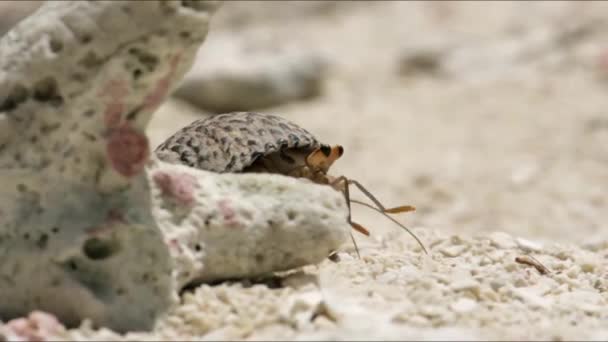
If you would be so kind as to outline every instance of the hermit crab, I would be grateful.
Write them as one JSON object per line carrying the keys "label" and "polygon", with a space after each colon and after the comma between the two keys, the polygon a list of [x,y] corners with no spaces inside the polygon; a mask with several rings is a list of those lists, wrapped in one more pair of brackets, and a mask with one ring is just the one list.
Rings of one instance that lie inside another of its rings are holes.
{"label": "hermit crab", "polygon": [[[404,226],[387,214],[405,213],[416,209],[409,205],[387,208],[358,181],[343,176],[335,177],[327,174],[333,163],[343,155],[344,149],[339,145],[332,146],[320,143],[311,133],[286,119],[278,116],[251,112],[233,112],[213,116],[209,118],[198,120],[181,129],[156,148],[155,152],[158,158],[167,162],[183,164],[192,167],[220,173],[254,172],[275,173],[295,177],[308,179],[315,183],[328,185],[343,193],[348,207],[348,222],[354,230],[367,236],[371,233],[366,228],[351,219],[351,202],[363,205],[384,215],[405,230],[418,242],[426,254],[426,249],[419,239]],[[350,198],[350,185],[354,185],[373,202],[375,206]],[[351,233],[352,240],[358,253],[356,243]]]}

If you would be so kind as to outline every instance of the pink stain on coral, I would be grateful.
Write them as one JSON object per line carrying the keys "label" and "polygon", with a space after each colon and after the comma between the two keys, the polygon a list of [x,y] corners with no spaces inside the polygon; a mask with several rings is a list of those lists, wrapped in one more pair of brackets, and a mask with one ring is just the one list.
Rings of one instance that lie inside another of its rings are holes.
{"label": "pink stain on coral", "polygon": [[119,100],[123,98],[128,95],[129,89],[128,85],[126,81],[122,79],[113,79],[108,81],[106,85],[103,87],[99,93],[100,96],[106,96],[114,100]]}
{"label": "pink stain on coral", "polygon": [[104,98],[107,98],[106,107],[104,111],[104,119],[106,126],[111,128],[119,126],[122,120],[122,115],[125,110],[124,99],[129,93],[129,88],[127,82],[121,79],[114,79],[107,82],[107,83],[101,90],[98,95]]}
{"label": "pink stain on coral", "polygon": [[167,195],[172,197],[180,204],[188,206],[193,204],[195,200],[194,191],[197,181],[194,176],[184,173],[171,173],[163,171],[158,171],[152,176],[153,180],[162,191],[163,195]]}
{"label": "pink stain on coral", "polygon": [[104,222],[98,226],[88,229],[87,232],[90,235],[101,235],[109,233],[111,231],[118,225],[126,223],[123,213],[119,210],[115,208],[108,210],[105,222]]}
{"label": "pink stain on coral", "polygon": [[117,172],[126,177],[131,177],[140,173],[143,169],[149,157],[150,152],[148,139],[146,135],[125,124],[111,130],[107,145],[107,154],[112,166]]}
{"label": "pink stain on coral", "polygon": [[119,126],[122,116],[123,111],[124,112],[124,103],[109,103],[106,107],[104,114],[104,121],[107,127],[115,127]]}
{"label": "pink stain on coral", "polygon": [[108,222],[113,224],[118,223],[125,223],[124,215],[123,214],[119,209],[113,208],[108,211],[107,216],[107,220]]}
{"label": "pink stain on coral", "polygon": [[145,98],[144,103],[144,108],[150,110],[154,110],[161,104],[168,92],[172,81],[174,77],[180,60],[183,54],[179,53],[172,56],[170,62],[169,68],[169,72],[162,78],[158,82],[155,87],[149,95]]}
{"label": "pink stain on coral", "polygon": [[606,49],[601,52],[597,58],[597,65],[599,69],[599,72],[604,76],[608,75],[608,49]]}
{"label": "pink stain on coral", "polygon": [[56,340],[59,334],[65,331],[65,327],[59,322],[55,316],[45,312],[39,311],[32,311],[27,318],[19,318],[8,321],[4,326],[0,328],[0,333],[4,332],[4,335],[8,335],[10,339],[14,339],[24,341],[49,341]]}
{"label": "pink stain on coral", "polygon": [[[129,84],[124,79],[112,79],[102,88],[98,95],[105,99],[104,122],[110,130],[107,146],[107,154],[112,166],[117,172],[126,177],[131,177],[140,173],[148,159],[150,153],[148,140],[146,136],[128,125],[123,118],[126,107],[124,100],[129,93]],[[176,72],[182,53],[171,56],[169,64],[169,70],[166,75],[159,80],[150,94],[144,99],[143,110],[154,110],[160,105],[166,96]],[[176,196],[187,202],[192,200],[187,199],[186,191],[182,189],[183,193]]]}
{"label": "pink stain on coral", "polygon": [[218,201],[218,206],[220,211],[227,226],[233,228],[237,228],[241,226],[240,222],[237,220],[236,216],[237,216],[235,211],[233,207],[230,205],[230,201],[226,199],[225,199]]}
{"label": "pink stain on coral", "polygon": [[166,242],[169,247],[179,253],[182,253],[183,251],[179,242],[177,239],[173,238],[174,239],[171,239]]}

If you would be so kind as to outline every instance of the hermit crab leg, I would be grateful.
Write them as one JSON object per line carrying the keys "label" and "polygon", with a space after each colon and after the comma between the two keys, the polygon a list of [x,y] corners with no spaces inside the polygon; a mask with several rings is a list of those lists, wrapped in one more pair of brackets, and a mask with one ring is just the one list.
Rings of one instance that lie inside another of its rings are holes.
{"label": "hermit crab leg", "polygon": [[[417,236],[406,227],[390,216],[386,213],[404,212],[416,210],[411,206],[403,206],[387,209],[364,187],[359,183],[344,176],[340,176],[331,182],[330,185],[334,186],[340,182],[344,182],[344,192],[349,210],[349,222],[353,222],[350,219],[350,204],[351,202],[366,206],[380,213],[401,227],[416,240],[426,254],[428,254],[427,250]],[[369,198],[380,208],[374,207],[366,203],[356,200],[350,200],[349,185],[354,184]],[[365,230],[365,235],[369,235],[369,231]]]}
{"label": "hermit crab leg", "polygon": [[372,206],[367,203],[360,201],[352,199],[351,200],[352,203],[356,203],[367,207],[378,212],[383,215],[408,232],[417,242],[425,253],[426,254],[428,254],[428,252],[419,238],[412,232],[406,227],[400,223],[395,219],[392,217],[387,215],[383,212]]}
{"label": "hermit crab leg", "polygon": [[[345,186],[343,192],[347,205],[348,209],[348,213],[347,222],[356,230],[364,234],[369,236],[369,231],[368,231],[359,224],[352,221],[351,214],[350,196],[348,186]],[[356,251],[357,255],[360,260],[361,257],[359,251],[358,246],[352,232],[349,232],[350,236]]]}

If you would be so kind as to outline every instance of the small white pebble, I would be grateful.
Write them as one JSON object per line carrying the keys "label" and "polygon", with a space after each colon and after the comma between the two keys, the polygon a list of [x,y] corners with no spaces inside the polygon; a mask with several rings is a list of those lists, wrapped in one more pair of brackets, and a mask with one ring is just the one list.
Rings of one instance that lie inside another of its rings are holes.
{"label": "small white pebble", "polygon": [[495,250],[487,254],[487,256],[493,263],[497,263],[499,264],[503,262],[505,257],[506,257],[506,252],[503,250],[497,249],[499,250]]}
{"label": "small white pebble", "polygon": [[522,186],[527,184],[538,174],[539,168],[537,164],[533,163],[524,164],[519,166],[513,170],[512,170],[510,179],[512,184],[515,186]]}
{"label": "small white pebble", "polygon": [[592,255],[584,254],[575,258],[576,261],[582,271],[587,273],[591,273],[595,271],[596,269],[600,268],[599,266],[600,262],[597,257],[596,257]]}
{"label": "small white pebble", "polygon": [[470,246],[466,245],[451,245],[453,246],[444,247],[439,250],[444,256],[449,257],[456,257],[460,255],[464,252],[469,249]]}
{"label": "small white pebble", "polygon": [[457,300],[457,301],[450,304],[450,309],[455,312],[458,313],[465,313],[473,311],[476,308],[478,304],[477,302],[471,299],[467,298],[461,298]]}
{"label": "small white pebble", "polygon": [[490,287],[495,291],[497,291],[507,285],[507,281],[503,278],[501,277],[497,277],[490,280]]}
{"label": "small white pebble", "polygon": [[588,303],[580,303],[578,306],[578,308],[586,313],[593,314],[598,314],[603,312],[604,310],[605,309],[601,306]]}
{"label": "small white pebble", "polygon": [[519,248],[527,252],[541,252],[543,248],[543,245],[537,242],[532,241],[518,237],[515,240]]}
{"label": "small white pebble", "polygon": [[490,234],[489,238],[493,246],[503,249],[507,249],[516,248],[517,246],[512,236],[503,232],[495,232],[491,234]]}
{"label": "small white pebble", "polygon": [[575,265],[571,267],[565,272],[566,275],[572,279],[576,279],[580,273],[581,269],[578,265]]}
{"label": "small white pebble", "polygon": [[444,309],[440,307],[432,305],[425,305],[420,308],[420,313],[427,317],[431,318],[440,316],[444,313]]}
{"label": "small white pebble", "polygon": [[533,308],[548,308],[552,304],[552,300],[543,297],[537,294],[532,290],[528,288],[511,288],[511,291],[514,296],[519,299]]}
{"label": "small white pebble", "polygon": [[429,325],[429,319],[426,317],[416,314],[404,313],[400,313],[393,317],[392,321],[396,323],[407,323],[414,326],[425,326]]}
{"label": "small white pebble", "polygon": [[337,253],[337,254],[341,261],[351,261],[356,259],[348,253],[342,252]]}
{"label": "small white pebble", "polygon": [[480,286],[478,282],[471,278],[467,279],[461,279],[454,282],[450,285],[450,289],[454,291],[475,290],[479,290]]}
{"label": "small white pebble", "polygon": [[377,277],[376,280],[382,283],[386,284],[390,284],[395,282],[395,279],[396,281],[398,277],[396,273],[392,272],[386,272]]}

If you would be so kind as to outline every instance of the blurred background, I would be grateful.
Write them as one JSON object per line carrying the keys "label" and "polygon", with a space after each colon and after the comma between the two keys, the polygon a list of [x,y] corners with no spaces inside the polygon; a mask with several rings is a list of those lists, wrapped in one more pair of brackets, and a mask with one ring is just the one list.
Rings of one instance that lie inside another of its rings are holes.
{"label": "blurred background", "polygon": [[[608,239],[608,112],[608,46],[605,41],[608,24],[608,2],[560,1],[484,1],[226,1],[212,21],[212,28],[196,62],[171,99],[156,113],[148,129],[154,146],[191,121],[221,112],[251,110],[282,115],[306,128],[326,143],[343,145],[346,153],[332,169],[334,175],[342,174],[360,181],[387,206],[413,204],[418,210],[398,218],[403,224],[420,229],[437,229],[449,234],[484,234],[501,231],[539,240],[596,244]],[[0,34],[37,7],[38,1],[0,1]],[[375,232],[399,229],[389,221],[363,207],[354,207],[353,217]]]}

